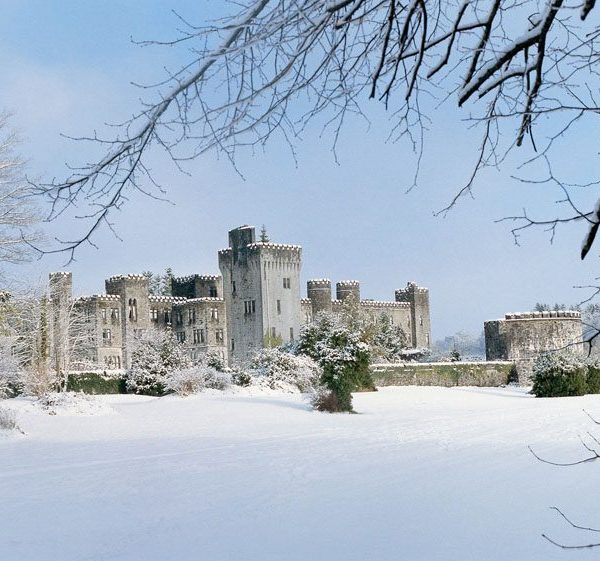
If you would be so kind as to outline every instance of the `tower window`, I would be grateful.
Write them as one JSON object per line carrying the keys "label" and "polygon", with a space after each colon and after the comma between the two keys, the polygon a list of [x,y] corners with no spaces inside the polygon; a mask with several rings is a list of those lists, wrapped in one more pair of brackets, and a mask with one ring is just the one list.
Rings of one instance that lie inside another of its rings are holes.
{"label": "tower window", "polygon": [[111,313],[111,320],[115,322],[118,322],[120,319],[120,312],[119,308],[112,308]]}
{"label": "tower window", "polygon": [[234,281],[232,281],[232,294],[235,294],[236,292],[236,282]]}
{"label": "tower window", "polygon": [[105,323],[107,319],[107,310],[106,308],[102,308],[101,311],[101,312],[102,319]]}
{"label": "tower window", "polygon": [[294,331],[293,327],[290,327],[289,329],[290,337],[290,341],[294,341]]}
{"label": "tower window", "polygon": [[155,322],[159,322],[158,321],[159,310],[155,308],[152,309],[151,310],[150,315],[151,321]]}
{"label": "tower window", "polygon": [[212,308],[211,311],[211,319],[214,320],[218,320],[219,316],[218,312],[218,308]]}
{"label": "tower window", "polygon": [[[215,333],[216,337],[216,342],[219,343],[223,343],[224,339],[224,330],[222,329],[217,329]],[[232,351],[233,349],[233,340],[232,342]]]}
{"label": "tower window", "polygon": [[423,326],[423,317],[421,316],[419,316],[419,325],[422,326]]}
{"label": "tower window", "polygon": [[290,289],[291,287],[291,279],[288,277],[284,278],[283,279],[283,288],[286,289]]}
{"label": "tower window", "polygon": [[130,321],[137,321],[137,301],[135,298],[131,299],[131,297],[128,301],[128,314]]}
{"label": "tower window", "polygon": [[[217,288],[213,286],[209,287],[209,297],[216,297],[218,296],[217,292]],[[235,292],[235,289],[234,290]]]}
{"label": "tower window", "polygon": [[103,342],[108,343],[110,343],[112,339],[111,329],[104,329],[103,332]]}
{"label": "tower window", "polygon": [[279,300],[277,300],[277,312],[280,316],[281,312],[281,301]]}
{"label": "tower window", "polygon": [[177,333],[176,331],[176,336],[177,340],[181,343],[184,343],[186,339],[185,331],[178,331]]}
{"label": "tower window", "polygon": [[245,301],[244,302],[244,314],[246,315],[250,315],[255,313],[256,311],[256,301],[254,300],[247,300]]}

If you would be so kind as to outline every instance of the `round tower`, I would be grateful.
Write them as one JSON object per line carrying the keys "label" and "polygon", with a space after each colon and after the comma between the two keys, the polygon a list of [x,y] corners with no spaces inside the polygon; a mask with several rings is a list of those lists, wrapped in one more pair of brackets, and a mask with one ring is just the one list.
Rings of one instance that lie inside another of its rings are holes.
{"label": "round tower", "polygon": [[357,302],[361,301],[360,300],[360,285],[359,281],[353,280],[347,280],[343,281],[336,282],[336,298],[343,301],[350,298]]}
{"label": "round tower", "polygon": [[331,289],[331,281],[328,279],[313,279],[308,281],[307,282],[307,296],[311,301],[313,317],[320,312],[331,312],[332,308]]}

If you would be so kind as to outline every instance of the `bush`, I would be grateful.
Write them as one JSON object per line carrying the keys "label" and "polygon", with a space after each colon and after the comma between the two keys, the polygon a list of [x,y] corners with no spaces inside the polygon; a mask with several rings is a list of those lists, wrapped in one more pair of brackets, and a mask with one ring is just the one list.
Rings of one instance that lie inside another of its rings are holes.
{"label": "bush", "polygon": [[310,391],[317,385],[321,376],[321,370],[315,361],[308,356],[296,355],[277,349],[263,349],[255,354],[251,361],[251,375],[266,381],[268,386],[273,389],[283,389],[290,384],[302,392]]}
{"label": "bush", "polygon": [[590,361],[587,365],[587,375],[586,379],[587,385],[587,393],[594,394],[600,393],[600,363],[597,359],[593,361]]}
{"label": "bush", "polygon": [[251,385],[252,381],[252,376],[247,372],[243,370],[233,370],[231,375],[232,377],[232,383],[237,386],[243,387],[247,387]]}
{"label": "bush", "polygon": [[0,407],[0,430],[19,430],[16,421],[16,416],[14,412],[10,410]]}
{"label": "bush", "polygon": [[538,356],[534,363],[532,378],[533,382],[532,393],[539,397],[560,397],[585,395],[589,391],[586,379],[587,368],[578,358],[569,354],[553,353]]}
{"label": "bush", "polygon": [[220,372],[216,368],[202,364],[198,364],[187,368],[174,370],[167,374],[164,379],[164,386],[166,391],[177,393],[179,395],[184,396],[199,392],[207,388],[222,390],[227,388],[231,383],[231,375],[228,373]]}
{"label": "bush", "polygon": [[311,400],[311,403],[314,409],[323,412],[328,412],[332,413],[348,411],[347,404],[340,403],[338,396],[335,392],[321,386],[314,394]]}

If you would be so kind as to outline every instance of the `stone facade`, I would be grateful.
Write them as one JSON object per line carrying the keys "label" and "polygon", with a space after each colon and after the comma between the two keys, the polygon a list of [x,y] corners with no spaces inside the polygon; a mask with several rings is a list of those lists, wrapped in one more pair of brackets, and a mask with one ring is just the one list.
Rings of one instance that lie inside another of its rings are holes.
{"label": "stone facade", "polygon": [[[216,352],[231,362],[245,362],[255,351],[266,346],[292,342],[299,335],[302,325],[310,323],[318,312],[339,312],[344,304],[353,300],[364,310],[374,315],[386,314],[406,332],[411,348],[430,347],[429,291],[409,282],[406,289],[396,290],[396,301],[361,300],[359,281],[341,281],[336,284],[336,298],[332,299],[331,281],[324,279],[308,280],[306,298],[300,299],[300,275],[302,264],[302,250],[301,246],[257,241],[254,226],[242,226],[229,231],[229,247],[218,252],[218,262],[222,275],[196,275],[172,278],[170,295],[160,296],[149,294],[149,279],[142,275],[117,275],[105,280],[106,294],[87,296],[76,300],[75,305],[84,315],[90,345],[86,360],[104,368],[129,368],[131,359],[127,352],[129,340],[141,336],[148,328],[172,329],[177,339],[189,346],[193,358],[209,351]],[[58,308],[72,299],[72,279],[70,273],[51,274],[52,298]]]}
{"label": "stone facade", "polygon": [[500,360],[507,360],[515,363],[520,384],[525,384],[529,382],[534,360],[540,353],[563,350],[577,354],[583,354],[581,313],[577,311],[549,311],[547,312],[513,313],[506,314],[504,319],[488,321],[484,324],[486,355],[487,361]]}

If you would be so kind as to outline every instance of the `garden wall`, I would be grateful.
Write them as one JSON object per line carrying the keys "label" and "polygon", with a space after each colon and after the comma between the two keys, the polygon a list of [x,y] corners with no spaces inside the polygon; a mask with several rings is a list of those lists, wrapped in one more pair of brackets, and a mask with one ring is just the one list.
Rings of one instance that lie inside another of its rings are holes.
{"label": "garden wall", "polygon": [[405,386],[409,385],[426,386],[441,386],[446,387],[461,386],[495,387],[507,384],[514,367],[513,362],[499,361],[480,362],[451,362],[429,363],[377,364],[371,366],[375,386]]}

